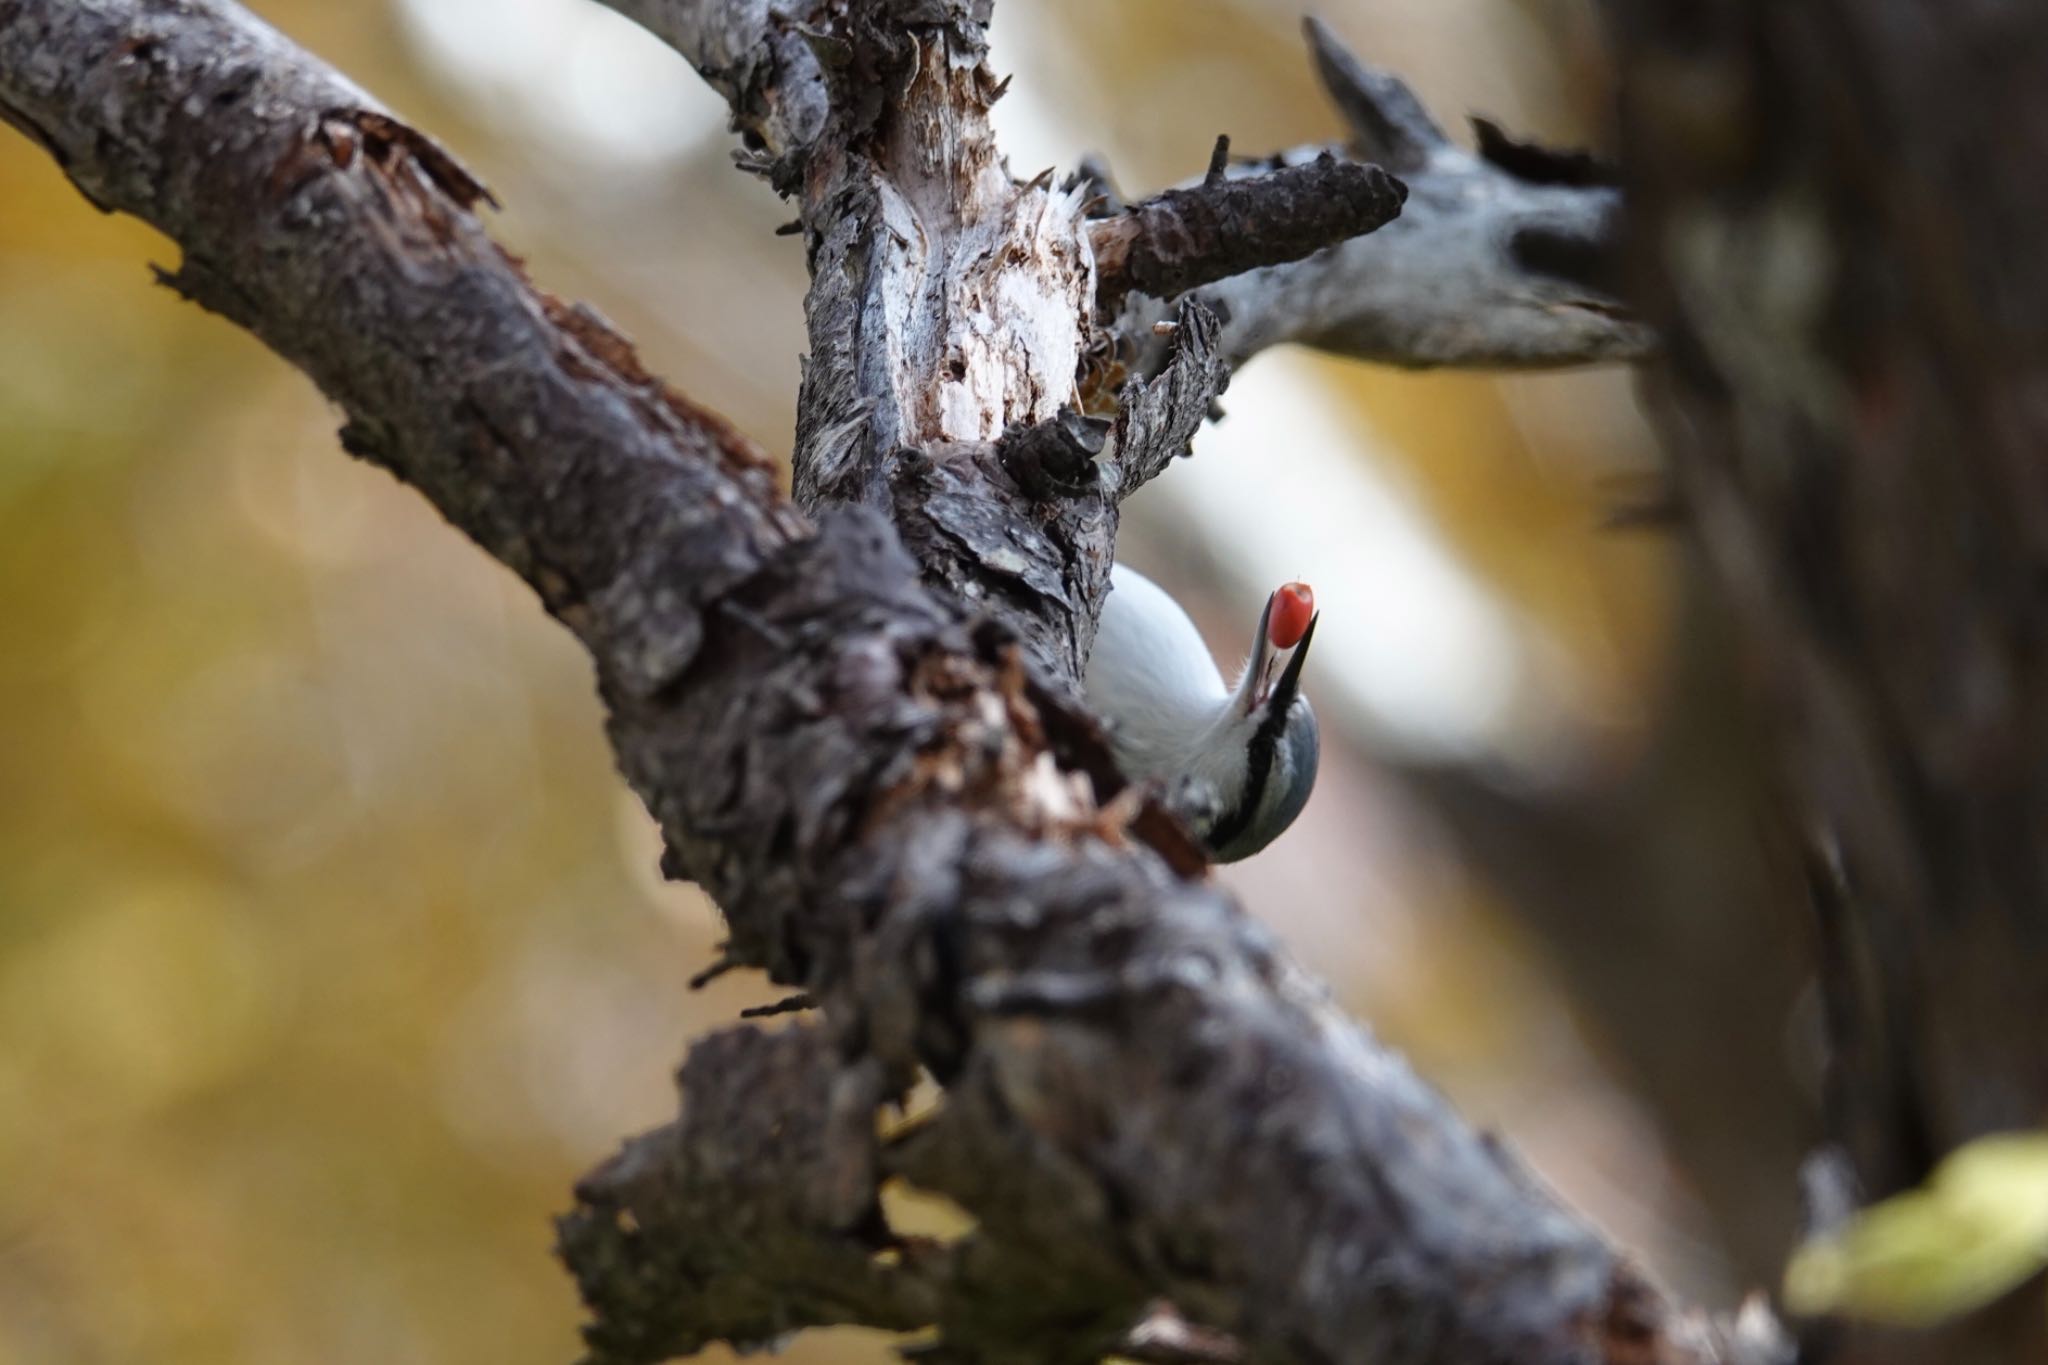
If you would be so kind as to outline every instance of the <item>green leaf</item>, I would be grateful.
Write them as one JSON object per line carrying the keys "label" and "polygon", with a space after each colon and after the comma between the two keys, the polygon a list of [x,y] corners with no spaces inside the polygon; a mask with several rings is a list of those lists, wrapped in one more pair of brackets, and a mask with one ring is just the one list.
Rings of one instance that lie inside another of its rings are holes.
{"label": "green leaf", "polygon": [[1903,1326],[1928,1325],[1962,1313],[1998,1297],[2048,1265],[2048,1133],[1997,1134],[1960,1147],[1941,1163],[1926,1185],[1873,1205],[1836,1234],[1808,1242],[1794,1255],[1785,1279],[1786,1307],[1799,1314],[1837,1314]]}

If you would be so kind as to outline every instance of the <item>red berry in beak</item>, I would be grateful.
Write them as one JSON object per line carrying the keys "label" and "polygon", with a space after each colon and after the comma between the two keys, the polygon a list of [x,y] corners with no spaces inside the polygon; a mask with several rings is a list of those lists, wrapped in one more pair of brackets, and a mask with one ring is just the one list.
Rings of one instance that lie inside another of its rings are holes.
{"label": "red berry in beak", "polygon": [[1308,585],[1298,581],[1285,584],[1273,594],[1268,624],[1269,643],[1276,649],[1291,649],[1301,640],[1315,612],[1314,593]]}

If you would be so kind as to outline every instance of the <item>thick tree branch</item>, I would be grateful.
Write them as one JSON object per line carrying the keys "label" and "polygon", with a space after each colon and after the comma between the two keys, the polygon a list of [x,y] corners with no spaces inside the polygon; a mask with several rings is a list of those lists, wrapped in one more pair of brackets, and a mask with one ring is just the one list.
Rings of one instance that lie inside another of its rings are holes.
{"label": "thick tree branch", "polygon": [[[1478,154],[1455,145],[1400,80],[1357,59],[1321,22],[1310,19],[1306,29],[1320,76],[1352,129],[1349,155],[1387,167],[1409,188],[1401,214],[1385,226],[1298,261],[1236,274],[1199,291],[1223,319],[1222,355],[1233,367],[1269,346],[1290,342],[1400,366],[1546,367],[1640,358],[1651,350],[1654,336],[1619,296],[1612,262],[1619,252],[1620,195],[1587,158],[1527,147],[1483,123]],[[1328,149],[1306,146],[1230,170],[1234,176],[1295,172],[1326,157]],[[1122,320],[1126,335],[1138,336],[1164,312],[1155,300],[1137,299]]]}
{"label": "thick tree branch", "polygon": [[1248,176],[1230,177],[1219,164],[1199,185],[1164,192],[1092,225],[1090,233],[1098,270],[1097,306],[1111,312],[1133,288],[1165,299],[1246,271],[1296,261],[1326,247],[1373,232],[1397,217],[1407,190],[1381,168],[1325,154],[1317,159]]}
{"label": "thick tree branch", "polygon": [[[728,914],[732,956],[823,1001],[834,1052],[742,1034],[714,1042],[678,1137],[645,1139],[589,1183],[564,1239],[601,1321],[591,1332],[598,1360],[645,1359],[713,1335],[750,1339],[784,1321],[939,1317],[949,1339],[1042,1360],[1109,1348],[1155,1294],[1239,1338],[1255,1357],[1399,1364],[1752,1361],[1758,1350],[1672,1308],[1621,1258],[1325,999],[1216,888],[1153,808],[1118,793],[1098,743],[1058,686],[1093,615],[1082,577],[1034,581],[1033,525],[1065,574],[1107,571],[1106,500],[1027,524],[976,509],[1025,507],[999,468],[1003,432],[1059,416],[1093,302],[1078,204],[1007,181],[986,142],[978,19],[939,3],[855,6],[804,41],[858,73],[808,143],[804,219],[817,274],[799,477],[818,518],[798,515],[744,439],[643,373],[627,344],[598,318],[539,293],[477,223],[475,183],[356,89],[224,0],[0,0],[0,111],[40,140],[95,203],[144,216],[182,245],[179,288],[262,337],[345,408],[348,445],[418,487],[457,525],[524,577],[592,652],[619,762],[663,827],[671,871],[703,883]],[[948,1088],[939,1113],[890,1148],[888,1166],[968,1207],[1003,1274],[1036,1266],[1044,1295],[935,1296],[913,1276],[852,1265],[870,1242],[874,1160],[859,1112],[904,1089],[921,1066]],[[634,1232],[642,1211],[661,1228],[699,1207],[756,1219],[789,1258]],[[796,1078],[761,1090],[763,1114],[738,1115],[731,1085],[752,1065]],[[812,1272],[827,1288],[782,1282],[735,1306],[703,1286]],[[776,1115],[808,1126],[770,1143],[736,1143]],[[972,617],[922,580],[947,581],[995,615]],[[754,1148],[768,1171],[803,1172],[798,1185],[763,1193]],[[916,563],[878,511],[903,520]]]}

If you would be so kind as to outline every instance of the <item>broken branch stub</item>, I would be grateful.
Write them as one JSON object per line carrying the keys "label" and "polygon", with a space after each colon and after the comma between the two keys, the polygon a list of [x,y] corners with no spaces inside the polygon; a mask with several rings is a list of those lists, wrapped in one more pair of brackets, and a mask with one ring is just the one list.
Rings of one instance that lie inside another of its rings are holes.
{"label": "broken branch stub", "polygon": [[1090,231],[1098,272],[1097,307],[1112,316],[1126,294],[1135,289],[1169,301],[1184,292],[1248,270],[1297,261],[1331,245],[1372,232],[1396,218],[1407,195],[1406,187],[1382,168],[1325,155],[1310,162],[1232,178],[1218,165],[1198,184],[1167,191],[1093,224]]}

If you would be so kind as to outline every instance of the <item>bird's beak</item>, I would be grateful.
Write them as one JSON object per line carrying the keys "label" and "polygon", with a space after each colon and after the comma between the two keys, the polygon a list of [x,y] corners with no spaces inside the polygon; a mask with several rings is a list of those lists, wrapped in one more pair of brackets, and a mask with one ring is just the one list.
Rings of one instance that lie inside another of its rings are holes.
{"label": "bird's beak", "polygon": [[1319,615],[1312,616],[1300,639],[1290,649],[1279,649],[1272,645],[1269,629],[1274,597],[1270,594],[1259,620],[1252,658],[1246,675],[1249,685],[1245,690],[1245,708],[1248,715],[1267,707],[1284,710],[1298,691],[1301,672]]}
{"label": "bird's beak", "polygon": [[1318,613],[1312,616],[1299,641],[1293,646],[1278,678],[1271,690],[1267,704],[1271,711],[1284,712],[1298,694],[1301,676],[1319,617]]}
{"label": "bird's beak", "polygon": [[1261,703],[1266,687],[1267,678],[1275,653],[1270,643],[1269,627],[1275,594],[1269,594],[1258,621],[1255,633],[1253,651],[1244,676],[1243,695],[1246,715],[1254,713]]}

